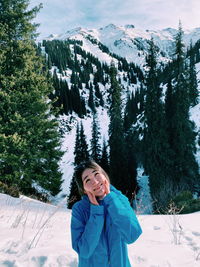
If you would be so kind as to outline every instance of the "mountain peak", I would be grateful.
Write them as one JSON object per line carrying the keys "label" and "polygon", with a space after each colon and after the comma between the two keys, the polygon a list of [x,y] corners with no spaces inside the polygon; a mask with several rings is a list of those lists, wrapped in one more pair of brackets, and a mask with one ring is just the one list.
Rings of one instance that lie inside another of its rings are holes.
{"label": "mountain peak", "polygon": [[132,29],[136,27],[132,24],[126,24],[124,27],[127,29]]}
{"label": "mountain peak", "polygon": [[117,26],[112,23],[109,24],[104,28],[109,29],[117,29]]}

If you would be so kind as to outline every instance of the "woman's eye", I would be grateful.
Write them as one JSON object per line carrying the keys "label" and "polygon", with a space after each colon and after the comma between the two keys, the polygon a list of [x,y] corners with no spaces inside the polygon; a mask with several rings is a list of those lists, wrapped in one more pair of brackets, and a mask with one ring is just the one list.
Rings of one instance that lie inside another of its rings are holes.
{"label": "woman's eye", "polygon": [[85,183],[86,183],[91,179],[86,179]]}

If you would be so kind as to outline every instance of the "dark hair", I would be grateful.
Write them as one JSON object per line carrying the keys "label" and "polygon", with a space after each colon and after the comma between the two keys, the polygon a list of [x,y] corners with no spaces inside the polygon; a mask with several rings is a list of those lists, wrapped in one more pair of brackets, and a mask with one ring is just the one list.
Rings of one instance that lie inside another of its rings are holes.
{"label": "dark hair", "polygon": [[110,180],[108,175],[101,166],[94,161],[93,160],[89,160],[81,163],[76,167],[75,168],[74,172],[74,176],[76,183],[78,187],[79,193],[81,196],[84,195],[84,190],[82,178],[82,174],[86,168],[87,169],[90,168],[101,172],[106,178],[109,182],[110,184]]}

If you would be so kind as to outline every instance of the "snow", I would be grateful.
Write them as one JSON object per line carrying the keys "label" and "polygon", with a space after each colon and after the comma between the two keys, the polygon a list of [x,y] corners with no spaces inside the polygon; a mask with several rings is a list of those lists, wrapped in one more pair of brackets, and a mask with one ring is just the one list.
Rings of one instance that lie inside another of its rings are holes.
{"label": "snow", "polygon": [[[71,210],[66,209],[66,199],[57,206],[40,202],[26,197],[14,198],[4,194],[0,194],[0,267],[78,267],[77,255],[71,246],[71,235],[70,230]],[[199,224],[200,218],[200,212],[184,215],[137,215],[143,230],[143,234],[135,243],[128,246],[129,257],[132,266],[137,267],[196,267],[200,266],[200,228]],[[178,241],[177,246],[174,243],[175,238],[173,234],[174,232]]]}
{"label": "snow", "polygon": [[[97,45],[92,44],[87,38],[89,36],[108,47],[111,52],[116,54],[127,59],[127,61],[132,62],[140,66],[144,66],[145,62],[145,57],[149,46],[148,42],[153,36],[155,44],[165,53],[164,57],[159,53],[159,61],[169,61],[173,54],[174,48],[174,38],[178,31],[177,29],[168,28],[161,30],[147,30],[136,28],[133,25],[117,26],[113,24],[110,24],[106,26],[99,29],[90,29],[79,27],[68,31],[62,34],[58,35],[52,35],[47,38],[49,40],[57,39],[64,40],[69,38],[83,41],[83,47],[86,51],[91,53],[95,56],[99,58],[100,61],[110,63],[112,58],[108,55],[100,50]],[[185,42],[187,48],[190,45],[191,40],[193,44],[200,39],[200,28],[196,28],[191,30],[183,29],[184,31],[183,41]]]}
{"label": "snow", "polygon": [[150,191],[149,180],[149,176],[142,174],[144,173],[144,169],[141,165],[141,167],[137,168],[137,179],[140,189],[137,195],[136,202],[137,213],[142,214],[152,214],[153,212],[153,207],[152,205],[153,201],[151,197]]}

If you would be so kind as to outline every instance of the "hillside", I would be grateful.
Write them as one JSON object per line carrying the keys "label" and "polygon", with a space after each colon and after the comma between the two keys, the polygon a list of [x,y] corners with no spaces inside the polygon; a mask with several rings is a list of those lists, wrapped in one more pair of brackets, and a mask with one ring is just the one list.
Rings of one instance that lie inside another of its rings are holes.
{"label": "hillside", "polygon": [[[146,30],[138,29],[133,25],[127,25],[119,27],[113,24],[111,24],[99,29],[88,29],[80,27],[70,30],[62,34],[58,35],[52,35],[46,38],[48,40],[63,40],[72,39],[79,40],[83,41],[83,46],[84,50],[91,53],[99,59],[100,61],[109,63],[111,59],[106,53],[102,53],[101,48],[97,46],[99,42],[107,47],[111,53],[113,53],[121,57],[126,58],[128,62],[133,62],[139,66],[143,67],[144,62],[147,51],[149,44],[149,40],[153,37],[156,45],[159,50],[159,61],[166,61],[170,59],[173,55],[174,43],[174,36],[178,33],[177,29],[169,28],[157,31],[153,30]],[[184,38],[183,40],[187,47],[189,47],[191,40],[194,45],[200,38],[200,27],[192,30],[184,30]]]}
{"label": "hillside", "polygon": [[[71,92],[75,83],[79,89],[80,97],[84,99],[86,111],[83,116],[77,115],[72,108],[70,112],[69,109],[60,117],[61,127],[65,133],[63,141],[63,150],[67,151],[64,156],[61,165],[63,172],[64,181],[61,194],[68,194],[70,181],[73,171],[73,165],[74,157],[73,153],[74,149],[76,130],[76,122],[83,122],[88,144],[90,143],[91,137],[92,118],[91,107],[89,104],[89,96],[91,92],[91,88],[93,89],[95,106],[98,112],[98,119],[100,124],[101,134],[101,145],[104,137],[108,141],[108,133],[109,117],[108,112],[110,104],[110,86],[108,66],[113,61],[118,71],[117,77],[122,89],[122,102],[124,111],[126,105],[128,96],[138,94],[137,105],[141,107],[143,101],[141,97],[142,91],[144,84],[144,76],[146,71],[145,62],[145,58],[148,53],[150,39],[153,37],[157,50],[158,56],[157,61],[164,71],[167,64],[172,61],[175,47],[175,43],[174,38],[178,31],[175,29],[168,28],[161,31],[152,31],[148,30],[144,31],[137,29],[132,25],[127,25],[120,27],[111,24],[103,28],[97,29],[84,29],[80,27],[66,32],[58,36],[51,36],[46,39],[44,44],[43,51],[46,49],[47,45],[65,43],[70,59],[66,60],[60,69],[61,64],[54,65],[51,61],[51,71],[53,76],[57,75],[61,81],[66,81]],[[197,52],[199,47],[200,32],[199,28],[192,30],[187,30],[184,32],[183,39],[185,46],[185,51],[190,49],[191,41]],[[190,109],[190,118],[195,122],[196,128],[196,132],[199,132],[200,123],[199,116],[199,104]],[[167,71],[160,74],[160,81],[163,95],[165,97],[167,76],[170,70],[166,70]],[[136,115],[137,119],[135,124],[136,130],[144,127],[141,116],[143,111],[141,108]],[[196,51],[196,68],[198,87],[199,92],[200,90],[199,83],[200,79],[199,72],[199,58]],[[197,142],[197,151],[196,158],[199,163],[199,146]],[[60,103],[66,104],[66,97],[64,96],[62,101],[62,93]],[[46,50],[48,57],[52,55]],[[97,88],[100,92],[100,97],[97,93]],[[140,134],[140,141],[144,137]],[[74,78],[76,72],[76,82]]]}

